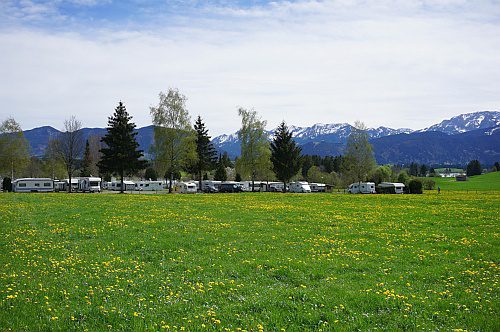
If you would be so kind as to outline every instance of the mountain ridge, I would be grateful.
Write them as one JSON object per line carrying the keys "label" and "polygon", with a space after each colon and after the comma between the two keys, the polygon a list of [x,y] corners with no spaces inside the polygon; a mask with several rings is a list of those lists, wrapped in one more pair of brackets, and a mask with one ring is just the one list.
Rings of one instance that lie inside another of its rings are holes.
{"label": "mountain ridge", "polygon": [[[417,130],[406,128],[395,129],[383,126],[366,130],[374,147],[376,160],[381,163],[403,163],[409,160],[425,163],[455,163],[467,162],[466,158],[484,159],[483,162],[497,161],[500,154],[499,148],[500,144],[496,145],[496,139],[500,132],[500,111],[493,110],[461,114],[423,129]],[[308,127],[288,126],[294,139],[303,149],[303,154],[336,155],[341,153],[353,126],[347,123],[318,123]],[[30,144],[32,155],[42,156],[50,138],[55,137],[61,132],[50,126],[44,126],[23,131]],[[237,133],[225,134],[214,137],[212,141],[219,152],[227,151],[231,158],[239,156],[240,146]],[[154,140],[153,125],[136,129],[139,146],[146,154]],[[106,132],[106,128],[82,128],[84,139],[92,135],[103,136]],[[459,135],[479,131],[470,137],[471,144],[461,139]],[[437,142],[435,135],[421,135],[419,134],[436,132],[444,134]],[[275,129],[265,131],[269,141],[273,137]],[[454,150],[455,158],[442,151]],[[481,146],[488,150],[483,153],[476,148]],[[409,146],[421,151],[408,151]],[[433,147],[435,151],[430,151],[429,145]],[[487,140],[495,143],[488,145]],[[416,145],[415,140],[420,142]]]}

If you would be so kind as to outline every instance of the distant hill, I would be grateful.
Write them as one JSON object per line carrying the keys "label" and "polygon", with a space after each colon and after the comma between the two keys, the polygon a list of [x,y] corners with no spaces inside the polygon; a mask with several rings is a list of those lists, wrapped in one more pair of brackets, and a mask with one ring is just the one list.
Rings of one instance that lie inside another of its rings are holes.
{"label": "distant hill", "polygon": [[[401,163],[416,162],[434,165],[457,164],[464,164],[473,159],[478,159],[485,164],[490,164],[500,160],[500,144],[499,140],[500,112],[496,111],[483,111],[459,115],[424,129],[414,131],[407,128],[394,129],[386,127],[371,128],[367,130],[373,145],[377,161],[382,164],[389,163]],[[342,153],[347,139],[353,127],[345,122],[337,124],[316,124],[310,127],[289,126],[295,141],[301,146],[304,154],[331,155],[337,155]],[[56,137],[60,132],[54,128],[46,126],[25,131],[25,135],[31,146],[31,153],[36,156],[42,156],[44,152],[50,137]],[[212,140],[219,152],[226,151],[233,158],[240,154],[240,144],[237,133],[219,135]],[[152,125],[137,129],[138,134],[137,139],[141,149],[145,151],[147,158],[149,150],[154,138]],[[85,139],[90,135],[102,136],[106,132],[104,128],[83,128],[83,135]],[[270,141],[274,134],[274,129],[266,132]]]}

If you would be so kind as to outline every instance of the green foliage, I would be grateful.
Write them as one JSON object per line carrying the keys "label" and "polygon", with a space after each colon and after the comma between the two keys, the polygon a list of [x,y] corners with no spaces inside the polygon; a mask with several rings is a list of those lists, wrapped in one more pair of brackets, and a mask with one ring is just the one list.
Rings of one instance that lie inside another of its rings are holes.
{"label": "green foliage", "polygon": [[376,165],[372,147],[368,140],[368,135],[366,126],[363,123],[356,121],[351,133],[348,137],[342,163],[342,172],[346,180],[350,182],[366,181],[370,173]]}
{"label": "green foliage", "polygon": [[2,182],[2,190],[5,192],[12,192],[12,183],[11,178],[7,177],[5,177]]}
{"label": "green foliage", "polygon": [[194,129],[196,133],[196,141],[195,139],[197,159],[194,164],[194,172],[198,175],[199,183],[199,188],[202,188],[202,176],[203,172],[213,169],[216,159],[216,151],[208,135],[208,131],[205,127],[205,125],[199,115],[194,126]]}
{"label": "green foliage", "polygon": [[89,142],[87,139],[86,143],[82,162],[82,166],[80,174],[81,177],[87,177],[91,176],[91,170],[90,170],[92,162],[90,154],[90,149]]}
{"label": "green foliage", "polygon": [[226,181],[227,179],[227,173],[224,164],[221,159],[219,159],[214,176],[214,180],[219,181]]}
{"label": "green foliage", "polygon": [[148,180],[156,181],[158,178],[156,171],[153,167],[147,167],[145,171],[144,178]]}
{"label": "green foliage", "polygon": [[258,178],[267,179],[270,177],[271,167],[270,155],[271,153],[264,128],[265,130],[266,121],[260,119],[257,115],[256,111],[252,110],[247,110],[243,108],[239,108],[238,113],[241,118],[242,126],[238,133],[238,137],[241,143],[241,154],[236,166],[237,170],[243,177],[249,177],[252,181],[252,182]]}
{"label": "green foliage", "polygon": [[404,170],[400,172],[397,177],[397,182],[405,184],[407,186],[411,178],[405,170]]}
{"label": "green foliage", "polygon": [[482,173],[482,168],[480,162],[477,160],[473,160],[469,162],[466,169],[466,175],[468,176],[481,175]]}
{"label": "green foliage", "polygon": [[382,166],[378,166],[377,168],[373,169],[368,178],[371,182],[373,182],[377,185],[381,183],[382,182],[388,182],[391,180],[392,174],[392,170],[390,166],[386,165]]}
{"label": "green foliage", "polygon": [[408,184],[408,192],[411,194],[422,194],[423,192],[423,186],[422,182],[418,179],[411,179]]}
{"label": "green foliage", "polygon": [[423,188],[423,189],[427,190],[431,190],[435,189],[436,183],[433,179],[429,178],[421,178],[420,181],[422,182]]}
{"label": "green foliage", "polygon": [[495,162],[494,165],[494,170],[496,171],[500,171],[500,164],[499,162]]}
{"label": "green foliage", "polygon": [[299,171],[301,167],[301,149],[292,138],[292,135],[284,121],[283,121],[277,129],[274,136],[273,140],[270,145],[271,153],[271,161],[273,166],[273,170],[276,175],[277,179],[287,184],[293,176],[294,177]]}
{"label": "green foliage", "polygon": [[307,175],[309,170],[313,165],[312,161],[312,157],[308,155],[304,155],[306,156],[302,156],[302,164],[301,173],[303,178],[306,179],[307,179]]}
{"label": "green foliage", "polygon": [[238,173],[236,173],[235,180],[237,182],[241,182],[242,180],[242,178],[240,174]]}
{"label": "green foliage", "polygon": [[197,161],[196,142],[195,134],[191,127],[189,114],[186,108],[186,97],[179,93],[178,89],[169,89],[167,93],[159,92],[159,106],[149,108],[154,126],[154,145],[152,149],[155,157],[155,164],[160,174],[165,173],[169,181],[169,192],[172,192],[172,182],[174,173],[180,172],[182,168],[195,165]]}
{"label": "green foliage", "polygon": [[392,331],[450,331],[457,329],[472,331],[498,331],[500,313],[498,219],[499,193],[452,193],[444,191],[438,196],[434,193],[419,195],[358,195],[253,193],[209,195],[86,195],[36,194],[0,195],[0,223],[2,231],[0,323],[4,331],[162,331],[239,331],[365,331],[377,329]]}
{"label": "green foliage", "polygon": [[9,118],[0,123],[0,173],[10,174],[11,178],[19,177],[19,175],[29,163],[30,159],[29,152],[29,143],[25,138],[20,125],[13,118]]}
{"label": "green foliage", "polygon": [[123,103],[120,101],[114,113],[108,120],[107,134],[101,139],[106,146],[101,149],[102,157],[98,164],[101,173],[109,173],[116,174],[120,177],[122,185],[121,190],[123,193],[123,179],[125,175],[133,174],[145,168],[147,163],[142,159],[143,155],[142,150],[138,150],[139,145],[136,140],[137,132],[134,132],[135,124],[129,121],[133,118],[128,113]]}

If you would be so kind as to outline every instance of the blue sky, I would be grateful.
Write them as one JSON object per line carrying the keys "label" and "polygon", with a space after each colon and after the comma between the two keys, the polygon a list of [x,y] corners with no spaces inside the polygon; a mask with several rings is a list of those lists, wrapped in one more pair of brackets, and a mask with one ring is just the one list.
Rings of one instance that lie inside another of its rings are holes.
{"label": "blue sky", "polygon": [[12,115],[26,129],[44,125],[61,128],[65,118],[74,115],[89,127],[104,127],[118,101],[123,100],[138,126],[150,125],[149,107],[158,103],[158,93],[174,86],[187,96],[189,110],[193,118],[200,114],[213,135],[235,131],[240,126],[236,107],[254,108],[274,128],[283,118],[291,125],[304,126],[313,124],[364,121],[369,127],[386,126],[419,129],[457,114],[500,108],[500,2],[484,0],[377,0],[216,1],[78,0],[2,0],[0,6],[0,120]]}

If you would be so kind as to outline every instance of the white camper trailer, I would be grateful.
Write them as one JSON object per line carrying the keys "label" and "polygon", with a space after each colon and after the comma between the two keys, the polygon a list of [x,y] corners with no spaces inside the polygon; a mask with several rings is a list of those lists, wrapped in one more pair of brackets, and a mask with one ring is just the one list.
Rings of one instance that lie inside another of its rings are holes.
{"label": "white camper trailer", "polygon": [[[79,178],[77,177],[73,177],[71,180],[71,187],[73,192],[74,192],[78,191],[79,183]],[[70,190],[69,189],[69,179],[62,180],[66,182],[66,191]]]}
{"label": "white camper trailer", "polygon": [[[133,181],[125,180],[123,181],[124,189],[122,190],[127,191],[131,191],[135,190],[135,184]],[[112,181],[110,187],[108,184],[108,189],[111,190],[116,191],[120,191],[121,189],[121,181]]]}
{"label": "white camper trailer", "polygon": [[326,184],[322,183],[309,183],[309,185],[311,189],[312,192],[325,192],[326,190]]}
{"label": "white camper trailer", "polygon": [[348,186],[348,192],[352,194],[376,194],[375,183],[371,182],[357,182],[352,184]]}
{"label": "white camper trailer", "polygon": [[100,193],[101,191],[101,178],[99,177],[80,177],[79,180],[78,187],[78,191],[95,193],[96,192]]}
{"label": "white camper trailer", "polygon": [[197,187],[196,183],[192,182],[179,182],[178,185],[180,189],[180,193],[188,194],[197,192]]}
{"label": "white camper trailer", "polygon": [[405,185],[402,183],[397,183],[383,182],[379,184],[378,188],[380,193],[382,193],[403,194],[404,192]]}
{"label": "white camper trailer", "polygon": [[159,180],[154,181],[152,180],[150,181],[141,181],[136,183],[135,186],[135,190],[142,191],[159,191],[164,189],[164,186],[162,181],[157,181]]}
{"label": "white camper trailer", "polygon": [[292,193],[311,193],[311,189],[308,183],[309,182],[293,182],[289,184],[289,191]]}
{"label": "white camper trailer", "polygon": [[54,180],[54,191],[57,192],[62,192],[67,191],[67,182],[63,180],[63,181],[58,180]]}
{"label": "white camper trailer", "polygon": [[54,181],[49,178],[19,178],[21,179],[14,180],[12,184],[13,184],[13,192],[54,192]]}

